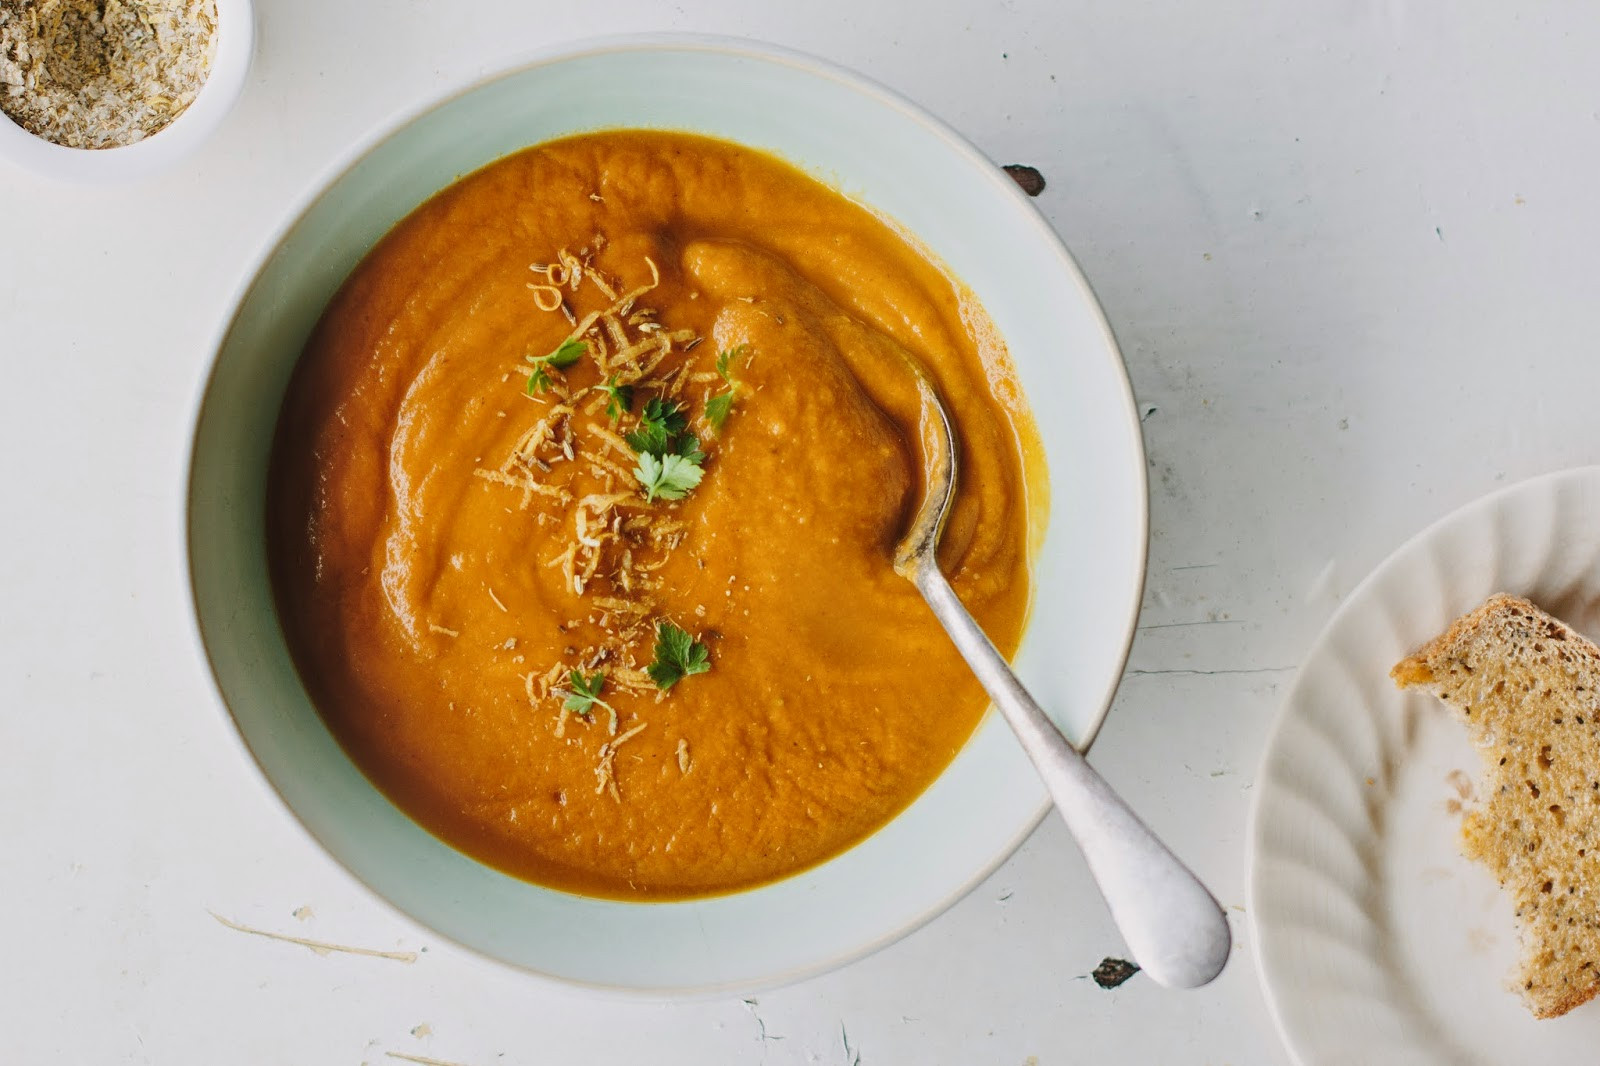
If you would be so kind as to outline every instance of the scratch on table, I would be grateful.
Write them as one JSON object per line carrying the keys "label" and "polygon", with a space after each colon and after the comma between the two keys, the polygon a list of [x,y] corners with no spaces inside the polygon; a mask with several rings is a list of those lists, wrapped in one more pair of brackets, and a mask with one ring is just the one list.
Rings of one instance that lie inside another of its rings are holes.
{"label": "scratch on table", "polygon": [[758,1012],[758,1000],[754,998],[747,998],[741,1001],[758,1025],[758,1040],[764,1044],[770,1041],[785,1039],[780,1035],[769,1035],[765,1021]]}
{"label": "scratch on table", "polygon": [[1245,624],[1242,620],[1223,618],[1219,619],[1209,619],[1193,621],[1158,624],[1138,627],[1139,631],[1144,631],[1214,625]]}
{"label": "scratch on table", "polygon": [[861,1066],[861,1056],[859,1047],[852,1047],[845,1025],[841,1022],[841,1035],[845,1058],[845,1066]]}
{"label": "scratch on table", "polygon": [[418,1064],[422,1066],[466,1066],[461,1063],[429,1057],[394,1051],[385,1051],[386,1056],[395,1059]]}
{"label": "scratch on table", "polygon": [[230,920],[208,909],[209,914],[221,924],[236,931],[305,947],[319,955],[326,956],[333,953],[340,953],[387,959],[407,963],[415,963],[418,953],[409,951],[386,951],[343,945],[281,934],[244,925]]}

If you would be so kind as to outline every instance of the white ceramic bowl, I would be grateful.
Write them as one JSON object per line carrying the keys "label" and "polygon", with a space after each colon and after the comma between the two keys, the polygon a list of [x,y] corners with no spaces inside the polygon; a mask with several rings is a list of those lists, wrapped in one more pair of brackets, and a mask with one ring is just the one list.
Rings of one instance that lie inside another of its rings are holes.
{"label": "white ceramic bowl", "polygon": [[223,339],[199,412],[190,471],[188,537],[198,629],[218,686],[251,755],[303,826],[362,882],[405,914],[465,946],[531,971],[590,986],[657,991],[750,989],[818,972],[890,942],[948,907],[1010,855],[1047,809],[1046,795],[1007,727],[992,713],[942,776],[901,816],[858,846],[816,869],[760,889],[702,901],[640,904],[581,898],[521,882],[476,862],[428,835],[377,792],[339,748],[305,697],[274,617],[264,553],[264,488],[270,440],[286,383],[310,329],[341,280],[386,230],[441,186],[511,151],[571,132],[609,127],[657,127],[697,131],[772,150],[893,218],[923,240],[980,298],[1008,343],[1040,424],[1050,472],[1052,515],[1035,568],[1040,593],[1016,664],[1025,681],[1071,737],[1086,745],[1101,721],[1119,679],[1139,605],[1146,545],[1146,489],[1139,427],[1120,354],[1089,288],[1052,230],[1004,173],[948,128],[876,84],[812,59],[739,41],[660,37],[600,41],[541,58],[472,86],[381,134],[332,172],[265,254]]}
{"label": "white ceramic bowl", "polygon": [[165,169],[193,151],[219,127],[241,93],[253,58],[255,30],[253,0],[217,0],[216,48],[210,73],[192,104],[165,128],[139,142],[117,148],[85,149],[60,146],[28,132],[0,112],[0,157],[49,178],[85,182],[116,183],[138,179]]}

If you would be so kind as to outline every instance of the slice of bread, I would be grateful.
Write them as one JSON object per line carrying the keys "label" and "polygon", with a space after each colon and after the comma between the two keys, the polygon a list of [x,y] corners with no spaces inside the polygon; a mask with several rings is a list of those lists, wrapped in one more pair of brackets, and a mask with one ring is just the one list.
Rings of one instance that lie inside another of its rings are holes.
{"label": "slice of bread", "polygon": [[1500,593],[1454,622],[1446,632],[1394,667],[1390,675],[1401,688],[1417,687],[1431,692],[1454,709],[1482,758],[1481,803],[1462,820],[1463,853],[1487,865],[1512,898],[1521,929],[1522,958],[1516,979],[1529,1009],[1540,1019],[1560,1016],[1600,993],[1600,648],[1524,599]]}

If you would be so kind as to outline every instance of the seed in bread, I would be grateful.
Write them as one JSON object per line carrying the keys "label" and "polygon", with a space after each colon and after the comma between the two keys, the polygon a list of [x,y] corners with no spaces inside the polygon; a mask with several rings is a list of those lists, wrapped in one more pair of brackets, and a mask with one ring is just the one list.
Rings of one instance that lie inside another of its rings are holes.
{"label": "seed in bread", "polygon": [[1395,666],[1390,675],[1400,687],[1429,691],[1453,708],[1483,759],[1482,803],[1462,820],[1463,853],[1487,865],[1512,897],[1521,932],[1523,954],[1516,980],[1528,1007],[1538,1018],[1557,1018],[1600,993],[1600,647],[1524,599],[1500,593],[1454,623],[1444,633]]}

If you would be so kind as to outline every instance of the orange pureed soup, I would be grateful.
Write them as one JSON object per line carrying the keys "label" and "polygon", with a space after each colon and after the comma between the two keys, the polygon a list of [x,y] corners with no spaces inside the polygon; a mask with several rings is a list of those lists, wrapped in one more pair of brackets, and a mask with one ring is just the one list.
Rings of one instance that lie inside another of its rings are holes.
{"label": "orange pureed soup", "polygon": [[988,702],[914,588],[889,562],[922,486],[912,358],[935,378],[961,438],[961,487],[940,555],[958,593],[1004,652],[1015,650],[1029,601],[1029,502],[1038,445],[1003,347],[965,288],[884,220],[774,157],[730,143],[672,132],[613,131],[542,144],[492,164],[439,193],[395,227],[342,285],[311,336],[282,408],[270,476],[268,550],[282,626],[309,695],[351,758],[392,801],[444,842],[511,874],[565,890],[613,898],[683,898],[755,886],[826,860],[882,826],[933,781],[972,733]]}

